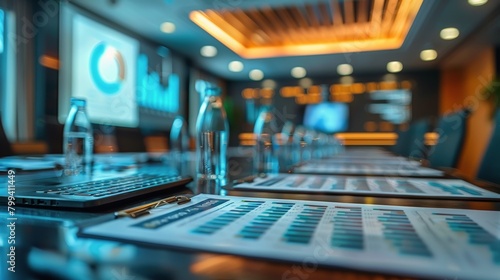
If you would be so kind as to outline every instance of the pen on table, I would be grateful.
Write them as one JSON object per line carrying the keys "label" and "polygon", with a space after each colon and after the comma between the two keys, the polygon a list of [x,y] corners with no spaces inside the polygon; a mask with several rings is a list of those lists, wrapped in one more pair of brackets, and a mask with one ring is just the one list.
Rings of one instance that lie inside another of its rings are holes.
{"label": "pen on table", "polygon": [[167,198],[156,201],[142,205],[127,209],[120,211],[114,213],[115,218],[128,217],[136,218],[150,213],[149,210],[156,208],[163,205],[176,202],[180,205],[191,201],[191,199],[185,196],[172,196]]}

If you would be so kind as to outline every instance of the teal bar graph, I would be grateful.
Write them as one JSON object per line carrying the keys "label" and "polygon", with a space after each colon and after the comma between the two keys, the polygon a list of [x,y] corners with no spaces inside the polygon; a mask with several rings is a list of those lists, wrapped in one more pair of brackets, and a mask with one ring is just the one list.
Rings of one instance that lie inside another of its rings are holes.
{"label": "teal bar graph", "polygon": [[137,62],[137,101],[139,106],[153,110],[171,113],[177,113],[179,106],[179,76],[174,73],[170,74],[168,80],[168,87],[164,87],[161,83],[159,74],[155,71],[148,72],[148,57],[144,54],[139,54]]}

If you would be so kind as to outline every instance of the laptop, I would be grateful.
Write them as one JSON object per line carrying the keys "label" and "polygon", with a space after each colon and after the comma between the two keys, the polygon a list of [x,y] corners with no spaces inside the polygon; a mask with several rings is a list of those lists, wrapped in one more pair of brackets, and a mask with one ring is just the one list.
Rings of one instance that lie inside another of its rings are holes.
{"label": "laptop", "polygon": [[9,194],[14,196],[16,206],[23,205],[46,207],[71,208],[94,208],[145,195],[156,193],[187,184],[192,181],[192,177],[181,175],[173,168],[163,166],[160,168],[141,168],[119,172],[99,172],[93,175],[61,176],[29,176],[25,179],[18,175],[10,186],[6,178],[5,183],[0,182],[0,203],[8,204]]}

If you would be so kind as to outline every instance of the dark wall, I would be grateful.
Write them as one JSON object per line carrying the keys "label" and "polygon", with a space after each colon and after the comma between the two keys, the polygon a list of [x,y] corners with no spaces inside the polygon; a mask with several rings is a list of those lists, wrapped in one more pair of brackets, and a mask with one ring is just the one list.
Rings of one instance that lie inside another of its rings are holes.
{"label": "dark wall", "polygon": [[[440,80],[439,71],[427,70],[423,71],[407,72],[390,76],[398,82],[407,81],[411,83],[412,100],[411,111],[411,121],[413,121],[425,118],[434,119],[438,114],[439,96],[438,98]],[[246,107],[245,100],[242,96],[242,91],[246,88],[261,88],[263,82],[238,82],[228,82],[228,98],[227,102],[231,102],[234,107],[232,114],[229,114],[231,126],[232,142],[233,145],[237,144],[239,134],[243,132],[251,132],[253,129],[253,123],[249,123],[246,119]],[[275,92],[273,98],[273,102],[278,121],[282,123],[286,121],[291,121],[297,125],[302,124],[305,105],[296,104],[294,98],[284,98],[279,93],[280,88],[286,86],[298,86],[298,79],[277,79]],[[349,132],[361,132],[365,131],[364,124],[368,121],[380,122],[381,120],[379,116],[367,112],[366,107],[370,102],[369,97],[367,93],[353,95],[354,99],[349,105]],[[383,74],[371,74],[369,75],[361,75],[353,77],[355,83],[381,82],[388,78]],[[340,78],[336,76],[334,77],[317,77],[312,79],[314,85],[326,85],[328,90],[331,84],[340,84]],[[258,104],[258,99],[254,101]]]}
{"label": "dark wall", "polygon": [[[54,142],[53,136],[58,130],[59,125],[57,120],[59,99],[58,98],[59,70],[45,67],[35,60],[35,130],[35,134],[38,139],[47,139]],[[35,25],[36,30],[35,43],[35,58],[39,58],[44,55],[54,58],[59,58],[59,8],[58,1],[43,0],[39,2],[33,2],[33,18],[36,15],[47,18],[46,24],[40,25]],[[50,6],[50,9],[45,8]]]}

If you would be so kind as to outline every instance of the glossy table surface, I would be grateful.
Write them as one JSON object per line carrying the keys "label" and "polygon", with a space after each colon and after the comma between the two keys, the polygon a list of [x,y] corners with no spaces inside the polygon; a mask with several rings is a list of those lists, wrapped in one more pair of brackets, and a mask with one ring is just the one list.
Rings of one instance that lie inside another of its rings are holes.
{"label": "glossy table surface", "polygon": [[[393,205],[491,210],[500,210],[500,202],[490,201],[471,201],[424,199],[410,199],[345,195],[307,194],[294,194],[259,192],[236,191],[226,186],[224,182],[213,182],[209,183],[196,180],[186,186],[173,189],[167,193],[140,199],[131,203],[115,205],[95,211],[64,210],[16,206],[15,242],[15,273],[9,272],[5,260],[0,267],[0,279],[338,279],[408,279],[413,277],[406,275],[385,275],[368,272],[347,270],[343,268],[322,267],[310,262],[290,263],[203,252],[156,248],[147,246],[84,238],[77,237],[78,230],[83,227],[113,219],[113,212],[167,196],[178,194],[194,195],[200,193],[259,197],[316,200],[356,203]],[[251,159],[246,151],[238,151],[228,160],[230,180],[243,177],[251,174]],[[177,166],[181,173],[193,174],[195,162],[192,154],[181,160],[155,155],[155,161],[161,158],[164,164]],[[2,260],[6,258],[7,250],[7,230],[2,228]],[[135,165],[147,164],[147,160],[143,161],[145,155],[141,155],[133,161]],[[6,221],[8,216],[5,205],[0,205],[4,210],[0,212],[2,220]],[[18,178],[30,176],[30,172],[20,172]],[[110,163],[113,156],[107,155]]]}

